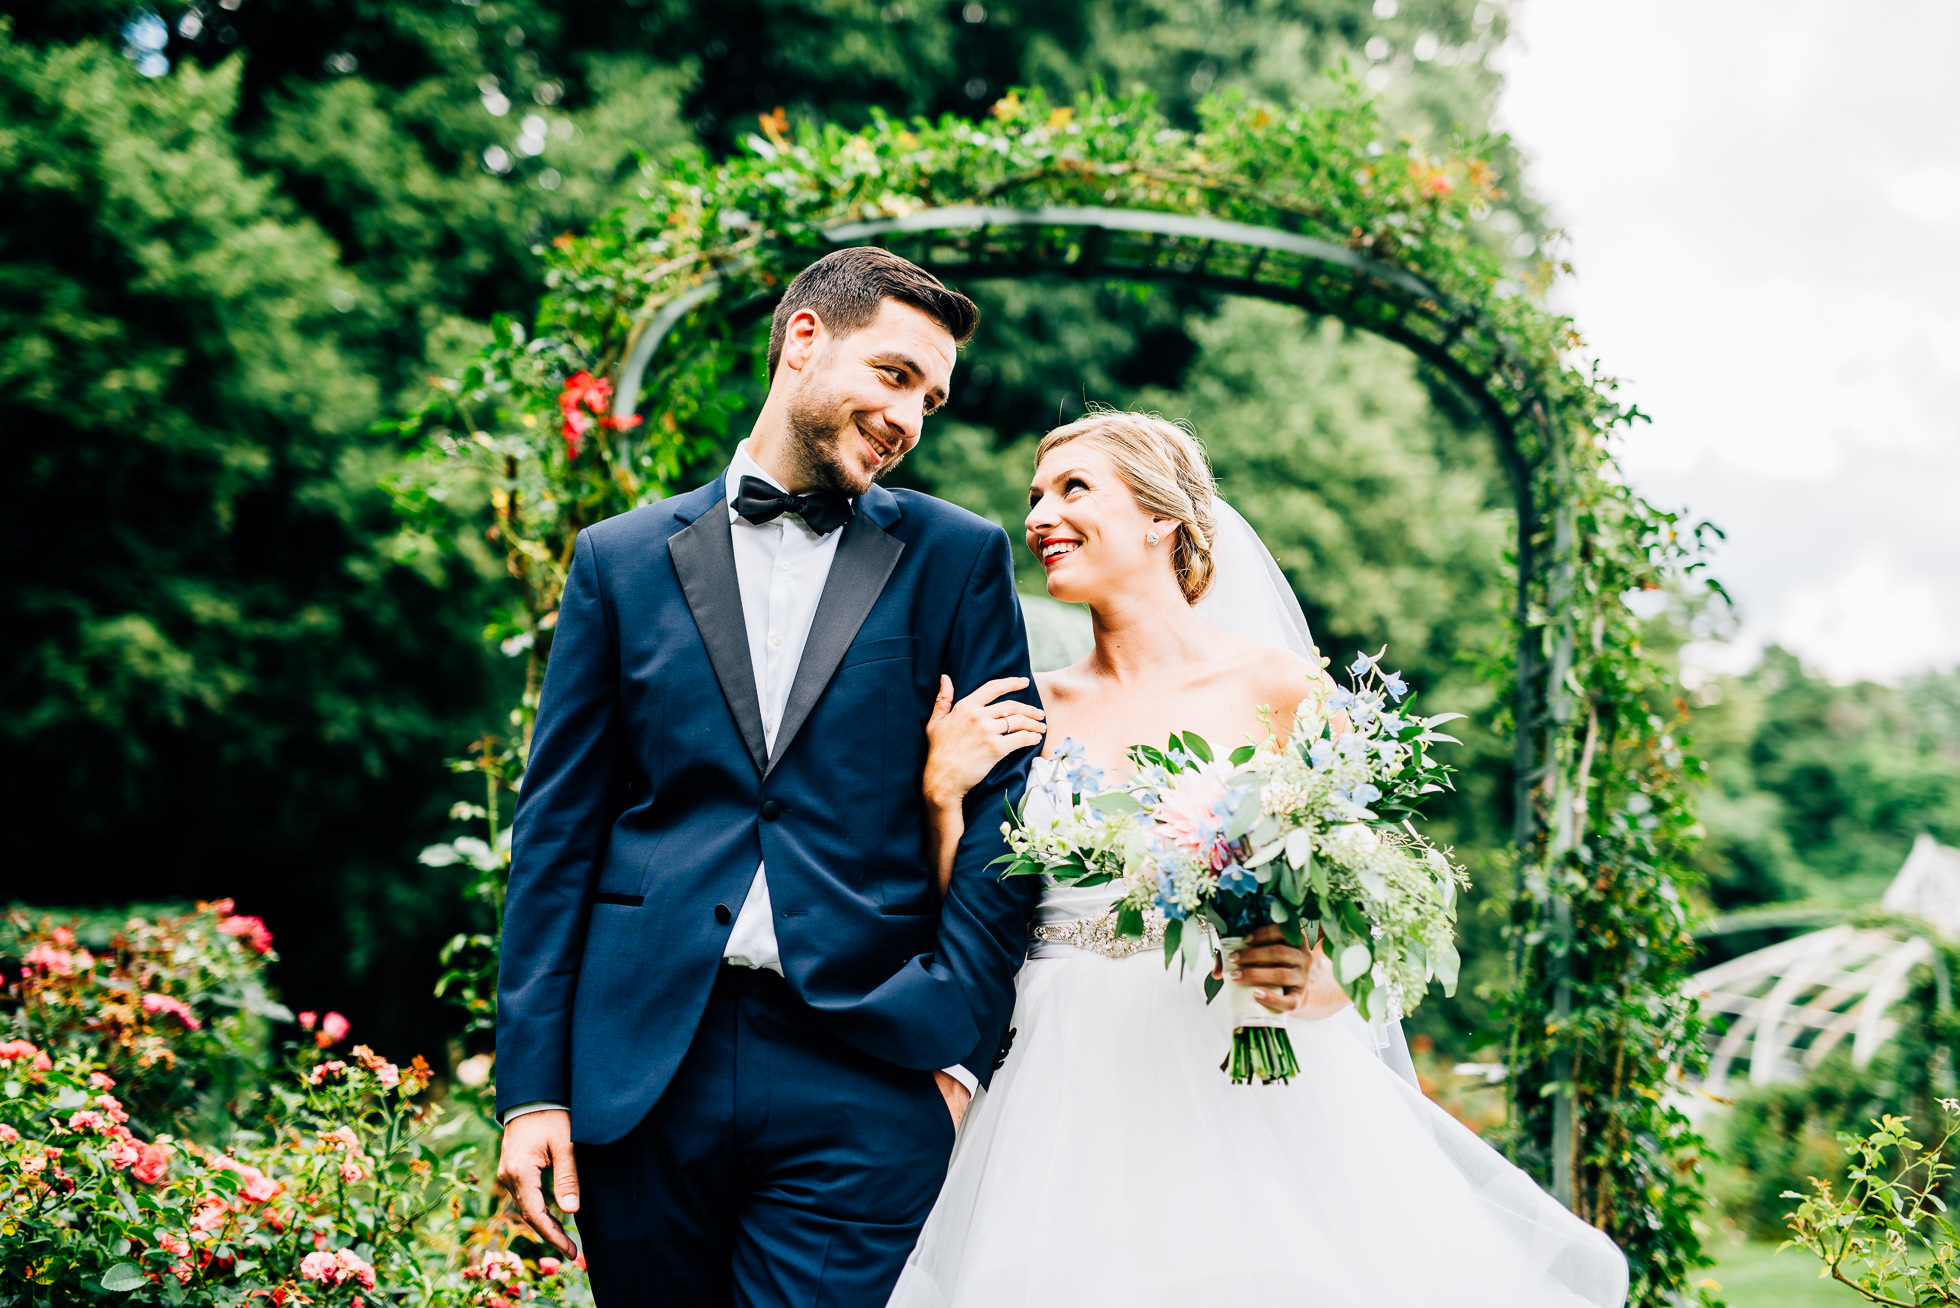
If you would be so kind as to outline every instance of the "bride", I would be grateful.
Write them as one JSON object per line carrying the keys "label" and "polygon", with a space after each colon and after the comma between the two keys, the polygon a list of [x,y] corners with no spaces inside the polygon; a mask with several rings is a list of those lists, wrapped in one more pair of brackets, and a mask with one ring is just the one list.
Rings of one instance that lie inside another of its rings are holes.
{"label": "bride", "polygon": [[[1039,903],[1003,1063],[964,1121],[944,1189],[890,1300],[893,1308],[1200,1305],[1253,1295],[1320,1308],[1439,1308],[1621,1305],[1628,1276],[1620,1251],[1419,1093],[1395,1024],[1366,1024],[1342,995],[1320,950],[1304,956],[1269,927],[1220,967],[1288,1023],[1303,1074],[1284,1086],[1233,1086],[1218,1066],[1231,1037],[1223,1003],[1207,1006],[1201,986],[1164,967],[1161,949],[1113,936],[1114,887],[1048,887]],[[1050,433],[1040,444],[1025,528],[1053,597],[1090,607],[1096,644],[1076,665],[1038,678],[1043,709],[998,699],[1022,683],[990,683],[954,707],[948,685],[934,714],[925,783],[943,879],[963,826],[962,797],[1006,752],[1047,740],[1028,778],[1031,806],[1057,803],[1058,742],[1072,739],[1091,766],[1122,771],[1127,747],[1187,730],[1228,746],[1266,736],[1262,705],[1283,736],[1291,709],[1323,674],[1296,600],[1251,528],[1217,496],[1201,449],[1186,431],[1152,415],[1100,411]]]}

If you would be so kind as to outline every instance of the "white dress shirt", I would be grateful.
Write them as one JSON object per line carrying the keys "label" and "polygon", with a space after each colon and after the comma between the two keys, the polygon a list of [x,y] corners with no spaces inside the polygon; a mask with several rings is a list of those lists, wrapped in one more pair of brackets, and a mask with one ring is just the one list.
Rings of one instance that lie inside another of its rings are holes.
{"label": "white dress shirt", "polygon": [[[752,460],[746,439],[736,449],[724,479],[735,563],[765,740],[765,756],[773,754],[778,728],[843,529],[817,536],[797,516],[785,514],[762,524],[750,523],[735,511],[735,500],[744,476],[757,477],[780,491],[787,491]],[[764,866],[759,864],[724,951],[727,962],[783,973]]]}
{"label": "white dress shirt", "polygon": [[[745,439],[736,449],[725,475],[726,504],[751,662],[765,735],[765,756],[773,753],[779,725],[844,528],[819,537],[795,515],[785,514],[762,524],[749,523],[733,507],[743,476],[758,477],[782,492],[788,490],[754,462]],[[730,964],[783,972],[764,864],[759,863],[726,945],[723,958]],[[504,1123],[528,1112],[565,1106],[540,1101],[515,1106],[504,1114]],[[943,1069],[973,1094],[978,1079],[962,1065]]]}

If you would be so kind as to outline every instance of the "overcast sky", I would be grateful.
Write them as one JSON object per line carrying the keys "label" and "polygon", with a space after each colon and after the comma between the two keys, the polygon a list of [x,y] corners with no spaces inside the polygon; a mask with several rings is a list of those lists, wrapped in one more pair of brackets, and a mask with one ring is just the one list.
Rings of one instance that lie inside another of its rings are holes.
{"label": "overcast sky", "polygon": [[1960,0],[1885,0],[1859,5],[1804,0],[1654,0],[1634,6],[1589,0],[1514,0],[1512,40],[1499,55],[1508,84],[1497,118],[1530,159],[1529,185],[1552,207],[1577,273],[1553,298],[1653,422],[1626,444],[1626,470],[1648,498],[1713,519],[1730,533],[1715,569],[1740,602],[1741,631],[1732,647],[1697,652],[1703,666],[1746,668],[1765,644],[1778,641],[1836,680],[1885,679],[1960,663],[1960,79]]}

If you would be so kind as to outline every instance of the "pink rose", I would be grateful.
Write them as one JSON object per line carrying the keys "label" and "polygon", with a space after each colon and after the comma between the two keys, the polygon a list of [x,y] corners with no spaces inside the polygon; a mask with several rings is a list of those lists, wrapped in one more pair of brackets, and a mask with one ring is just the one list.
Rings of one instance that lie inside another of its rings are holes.
{"label": "pink rose", "polygon": [[39,1056],[41,1051],[28,1041],[18,1039],[0,1043],[0,1061],[31,1060]]}
{"label": "pink rose", "polygon": [[393,1088],[399,1083],[400,1078],[397,1066],[391,1063],[384,1063],[379,1067],[375,1069],[375,1074],[382,1087]]}
{"label": "pink rose", "polygon": [[67,1127],[72,1131],[91,1133],[104,1133],[109,1125],[99,1112],[92,1110],[80,1110],[71,1115]]}
{"label": "pink rose", "polygon": [[255,952],[262,954],[270,952],[273,937],[262,920],[256,916],[237,915],[223,918],[218,925],[220,932],[240,938]]}
{"label": "pink rose", "polygon": [[524,1269],[522,1259],[515,1253],[505,1250],[492,1250],[483,1255],[482,1268],[485,1278],[505,1285],[523,1277]]}
{"label": "pink rose", "polygon": [[90,1074],[89,1081],[91,1088],[105,1091],[113,1088],[116,1083],[112,1078],[100,1072]]}
{"label": "pink rose", "polygon": [[317,1021],[317,1013],[313,1011],[302,1011],[297,1016],[297,1021],[303,1030],[311,1031],[315,1028]]}
{"label": "pink rose", "polygon": [[20,1137],[18,1131],[10,1125],[0,1123],[0,1143],[10,1143],[18,1141]]}
{"label": "pink rose", "polygon": [[537,1268],[540,1275],[545,1276],[550,1276],[558,1274],[562,1268],[561,1260],[555,1257],[546,1256],[537,1259]]}
{"label": "pink rose", "polygon": [[349,1250],[342,1249],[335,1252],[334,1256],[340,1268],[342,1280],[352,1282],[366,1289],[374,1289],[376,1285],[376,1276],[372,1265],[368,1263]]}
{"label": "pink rose", "polygon": [[240,1197],[248,1202],[263,1203],[277,1196],[285,1188],[253,1166],[226,1155],[217,1155],[210,1160],[213,1166],[234,1172],[241,1179]]}
{"label": "pink rose", "polygon": [[174,997],[156,993],[148,993],[143,996],[143,1006],[146,1012],[153,1014],[168,1014],[176,1017],[186,1030],[199,1030],[202,1024],[192,1013],[188,1006]]}
{"label": "pink rose", "polygon": [[337,1012],[329,1012],[321,1019],[320,1028],[317,1037],[320,1048],[327,1048],[345,1038],[350,1029],[350,1024],[344,1016]]}
{"label": "pink rose", "polygon": [[343,1181],[353,1183],[362,1180],[365,1174],[357,1162],[350,1160],[342,1163],[339,1170]]}
{"label": "pink rose", "polygon": [[114,1129],[119,1133],[111,1138],[107,1146],[108,1159],[113,1169],[120,1170],[131,1167],[141,1159],[142,1146],[121,1127]]}
{"label": "pink rose", "polygon": [[171,1146],[163,1143],[143,1144],[139,1150],[139,1155],[131,1170],[131,1175],[140,1182],[151,1185],[157,1184],[168,1173],[171,1157]]}
{"label": "pink rose", "polygon": [[76,937],[70,928],[63,926],[52,929],[51,936],[56,944],[65,948],[72,948],[76,942]]}
{"label": "pink rose", "polygon": [[324,1285],[332,1285],[338,1282],[342,1274],[341,1266],[334,1254],[322,1250],[305,1255],[300,1264],[299,1274],[302,1278],[312,1280]]}
{"label": "pink rose", "polygon": [[29,969],[39,967],[57,975],[70,975],[73,970],[74,958],[69,952],[46,943],[36,943],[23,957],[23,962]]}
{"label": "pink rose", "polygon": [[169,1232],[163,1232],[158,1235],[158,1246],[168,1252],[181,1257],[190,1254],[190,1244],[180,1236]]}

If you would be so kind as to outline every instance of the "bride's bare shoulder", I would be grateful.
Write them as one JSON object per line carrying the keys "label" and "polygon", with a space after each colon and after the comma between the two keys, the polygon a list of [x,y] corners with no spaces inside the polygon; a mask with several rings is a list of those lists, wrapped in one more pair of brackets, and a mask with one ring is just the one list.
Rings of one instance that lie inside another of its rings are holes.
{"label": "bride's bare shoulder", "polygon": [[1290,652],[1255,644],[1248,660],[1246,681],[1253,690],[1256,702],[1289,713],[1326,674],[1318,663]]}

